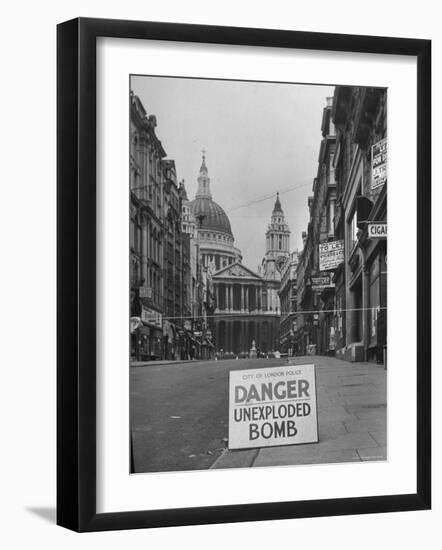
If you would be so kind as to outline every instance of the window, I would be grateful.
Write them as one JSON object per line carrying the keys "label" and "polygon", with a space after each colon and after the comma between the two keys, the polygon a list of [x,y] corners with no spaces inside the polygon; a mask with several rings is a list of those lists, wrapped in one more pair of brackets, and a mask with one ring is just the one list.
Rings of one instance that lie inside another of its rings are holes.
{"label": "window", "polygon": [[137,224],[136,227],[135,242],[135,248],[138,253],[141,253],[141,226]]}
{"label": "window", "polygon": [[133,219],[131,219],[130,222],[130,245],[133,249],[135,242],[135,224]]}
{"label": "window", "polygon": [[335,205],[335,201],[333,198],[329,203],[329,207],[328,212],[329,216],[328,223],[328,234],[330,235],[334,235],[334,221]]}
{"label": "window", "polygon": [[358,230],[357,225],[357,214],[356,209],[353,213],[351,218],[348,224],[348,233],[349,251],[351,251],[356,244],[357,242],[357,234]]}

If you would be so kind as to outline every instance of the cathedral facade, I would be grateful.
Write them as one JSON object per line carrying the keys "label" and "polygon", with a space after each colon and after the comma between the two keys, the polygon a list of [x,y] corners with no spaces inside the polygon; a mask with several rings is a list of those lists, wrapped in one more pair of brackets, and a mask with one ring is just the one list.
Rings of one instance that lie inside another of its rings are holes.
{"label": "cathedral facade", "polygon": [[253,348],[259,353],[266,354],[279,350],[279,335],[280,305],[278,293],[281,281],[280,272],[289,256],[290,232],[285,220],[278,193],[266,234],[266,252],[257,273],[243,264],[241,251],[235,247],[235,241],[227,213],[213,200],[207,166],[204,155],[198,179],[198,190],[194,200],[189,203],[190,223],[195,224],[199,251],[204,266],[211,272],[214,292],[214,320],[213,324],[215,348],[218,356],[247,356]]}

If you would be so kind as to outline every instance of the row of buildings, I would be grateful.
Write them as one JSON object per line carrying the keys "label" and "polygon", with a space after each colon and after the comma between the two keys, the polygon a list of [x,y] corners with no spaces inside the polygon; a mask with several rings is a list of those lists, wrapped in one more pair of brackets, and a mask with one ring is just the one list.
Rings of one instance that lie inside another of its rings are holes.
{"label": "row of buildings", "polygon": [[241,251],[236,245],[229,218],[224,210],[213,198],[210,179],[204,152],[197,180],[197,191],[193,200],[189,200],[183,181],[178,183],[175,162],[166,158],[166,152],[156,134],[157,119],[152,115],[148,116],[139,98],[131,94],[130,162],[130,312],[131,360],[241,357],[267,355],[279,350],[279,324],[281,312],[279,294],[281,271],[290,256],[290,234],[278,194],[276,198],[263,244],[263,260],[256,271],[244,265]]}
{"label": "row of buildings", "polygon": [[[323,111],[317,175],[313,182],[313,194],[308,198],[309,220],[307,229],[303,234],[303,247],[297,259],[295,287],[296,299],[287,304],[291,313],[289,341],[285,333],[281,334],[281,344],[286,337],[298,354],[316,353],[333,355],[351,361],[385,361],[387,340],[386,330],[387,324],[387,90],[376,88],[338,86]],[[289,283],[281,288],[281,296],[289,299],[284,290]],[[287,280],[294,279],[288,273]]]}
{"label": "row of buildings", "polygon": [[199,260],[198,245],[195,235],[195,225],[187,224],[188,213],[183,205],[188,203],[184,182],[178,183],[175,162],[166,158],[166,152],[156,134],[157,122],[155,116],[148,116],[139,98],[131,93],[130,152],[130,312],[131,358],[135,360],[160,359],[182,359],[213,356],[213,344],[209,323],[213,306],[213,291],[210,279],[210,270],[205,269]]}

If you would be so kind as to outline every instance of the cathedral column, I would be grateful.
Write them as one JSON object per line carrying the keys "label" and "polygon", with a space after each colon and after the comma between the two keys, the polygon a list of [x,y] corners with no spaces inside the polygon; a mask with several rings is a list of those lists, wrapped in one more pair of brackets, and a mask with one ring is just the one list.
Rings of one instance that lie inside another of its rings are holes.
{"label": "cathedral column", "polygon": [[228,286],[229,285],[225,284],[225,308],[223,309],[227,310],[229,309],[228,302]]}
{"label": "cathedral column", "polygon": [[244,312],[245,308],[245,292],[244,285],[241,284],[241,312]]}
{"label": "cathedral column", "polygon": [[233,285],[231,285],[229,286],[230,300],[230,309],[232,312],[234,308],[233,295]]}

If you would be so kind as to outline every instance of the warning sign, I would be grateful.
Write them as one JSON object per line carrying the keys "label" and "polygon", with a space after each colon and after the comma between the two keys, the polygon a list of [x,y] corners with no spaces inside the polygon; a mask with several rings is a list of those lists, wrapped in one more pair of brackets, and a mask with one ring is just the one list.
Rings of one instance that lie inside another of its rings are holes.
{"label": "warning sign", "polygon": [[261,369],[230,371],[229,390],[229,449],[260,447],[318,442],[318,437],[315,368],[314,365],[291,365]]}

